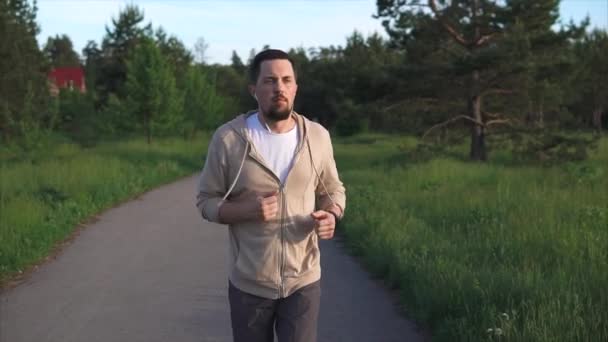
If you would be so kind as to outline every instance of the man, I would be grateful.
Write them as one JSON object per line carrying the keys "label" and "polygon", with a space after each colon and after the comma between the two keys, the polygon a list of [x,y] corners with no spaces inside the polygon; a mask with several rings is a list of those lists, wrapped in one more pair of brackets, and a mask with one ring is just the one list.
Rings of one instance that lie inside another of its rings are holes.
{"label": "man", "polygon": [[241,115],[220,127],[213,135],[200,180],[197,206],[205,220],[228,224],[230,247],[229,298],[234,342],[273,342],[275,329],[279,341],[316,341],[320,296],[320,256],[318,240],[333,238],[336,223],[343,215],[345,207],[345,189],[338,176],[329,131],[292,110],[297,90],[296,76],[292,63],[287,54],[279,50],[266,50],[256,55],[250,68],[250,92],[258,104],[258,110]]}

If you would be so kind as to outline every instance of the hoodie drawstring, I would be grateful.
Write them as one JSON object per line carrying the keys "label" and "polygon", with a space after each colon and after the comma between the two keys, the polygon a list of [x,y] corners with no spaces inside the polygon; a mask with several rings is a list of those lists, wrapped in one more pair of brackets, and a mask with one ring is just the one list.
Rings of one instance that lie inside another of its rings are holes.
{"label": "hoodie drawstring", "polygon": [[307,135],[306,140],[306,145],[307,143],[310,158],[313,169],[325,192],[325,193],[328,197],[333,205],[337,205],[336,204],[332,197],[323,181],[318,172],[315,165],[313,158],[309,140]]}
{"label": "hoodie drawstring", "polygon": [[234,188],[242,171],[247,154],[248,156],[250,144],[247,140],[243,155],[237,174],[228,190],[221,200],[220,204],[224,202],[230,194]]}
{"label": "hoodie drawstring", "polygon": [[[251,146],[249,140],[245,138],[246,144],[240,165],[237,174],[228,190],[221,200],[220,205],[225,202],[228,197],[234,188],[242,171],[244,164],[246,158],[249,152]],[[306,135],[306,144],[308,148],[309,154],[310,159],[312,167],[317,178],[321,184],[325,193],[328,197],[333,205],[337,205],[328,190],[316,167],[313,157],[308,135]]]}

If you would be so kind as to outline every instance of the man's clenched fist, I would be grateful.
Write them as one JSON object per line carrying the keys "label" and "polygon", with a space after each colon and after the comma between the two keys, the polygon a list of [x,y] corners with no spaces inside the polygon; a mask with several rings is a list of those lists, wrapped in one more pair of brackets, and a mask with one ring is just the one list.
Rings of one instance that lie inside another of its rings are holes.
{"label": "man's clenched fist", "polygon": [[319,238],[324,239],[329,239],[333,238],[336,224],[334,215],[328,212],[323,210],[319,210],[312,213],[311,215],[314,220],[314,228]]}

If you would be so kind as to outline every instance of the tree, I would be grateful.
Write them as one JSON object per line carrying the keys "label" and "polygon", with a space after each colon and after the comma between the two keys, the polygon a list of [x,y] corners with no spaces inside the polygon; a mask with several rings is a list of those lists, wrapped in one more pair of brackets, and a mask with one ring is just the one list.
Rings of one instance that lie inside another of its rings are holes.
{"label": "tree", "polygon": [[237,73],[245,75],[246,71],[246,67],[239,56],[235,50],[233,50],[231,58],[231,66]]}
{"label": "tree", "polygon": [[586,35],[584,39],[575,45],[575,50],[580,68],[577,75],[574,83],[579,97],[575,104],[575,109],[585,114],[589,119],[583,121],[590,121],[596,133],[601,134],[603,126],[603,117],[608,109],[608,64],[605,57],[608,56],[608,33],[605,31],[596,30]]}
{"label": "tree", "polygon": [[102,52],[95,41],[89,40],[85,46],[82,51],[82,55],[84,60],[84,64],[86,83],[86,87],[88,90],[88,92],[93,94],[93,97],[96,97],[99,91],[98,86],[99,85],[98,80],[101,76],[100,74],[103,66],[103,59]]}
{"label": "tree", "polygon": [[[377,18],[383,18],[383,24],[394,44],[405,49],[409,60],[431,81],[436,94],[432,97],[444,104],[447,99],[462,98],[466,105],[456,108],[450,119],[432,128],[442,127],[457,120],[464,120],[470,123],[471,135],[470,158],[474,160],[487,160],[486,133],[490,127],[498,125],[514,125],[521,119],[522,105],[516,101],[526,89],[526,80],[534,66],[531,57],[538,54],[541,49],[548,51],[566,39],[567,35],[551,35],[551,28],[557,20],[559,0],[540,0],[532,2],[523,0],[447,0],[443,1],[431,0],[423,2],[419,0],[379,0]],[[505,106],[504,96],[510,96],[518,106],[512,107]],[[544,44],[549,36],[552,44]],[[503,109],[497,113],[492,109]]]}
{"label": "tree", "polygon": [[43,49],[43,53],[49,62],[53,67],[70,67],[79,66],[80,64],[78,53],[74,51],[72,41],[67,35],[63,34],[64,35],[57,35],[54,37],[49,37]]}
{"label": "tree", "polygon": [[388,46],[387,42],[376,33],[366,37],[355,31],[347,38],[345,47],[333,47],[306,50],[302,47],[288,50],[297,72],[300,85],[296,102],[296,109],[328,128],[337,128],[339,134],[352,134],[359,133],[372,126],[377,129],[390,128],[395,126],[384,126],[386,114],[377,109],[384,106],[384,101],[394,90],[394,84],[398,78],[392,76],[391,69],[399,59],[398,54]]}
{"label": "tree", "polygon": [[211,79],[213,79],[218,93],[224,98],[231,100],[226,102],[226,118],[231,118],[235,113],[242,112],[255,108],[256,103],[249,92],[247,86],[249,82],[247,66],[243,62],[237,52],[233,50],[231,58],[231,64],[226,66],[220,65],[208,66],[209,73],[208,74]]}
{"label": "tree", "polygon": [[209,46],[204,38],[205,37],[199,37],[196,42],[194,46],[194,55],[195,55],[194,59],[196,63],[201,64],[205,64],[207,60],[207,51]]}
{"label": "tree", "polygon": [[167,35],[163,28],[159,27],[156,31],[155,36],[156,40],[156,44],[167,61],[173,70],[178,88],[182,88],[189,68],[193,61],[193,55],[185,47],[183,43],[176,37],[172,35]]}
{"label": "tree", "polygon": [[247,65],[251,65],[257,53],[254,47],[250,51],[249,56],[247,61]]}
{"label": "tree", "polygon": [[225,110],[226,119],[232,118],[235,114],[255,108],[256,103],[249,93],[247,88],[248,80],[246,73],[239,73],[232,65],[214,65],[204,67],[209,78],[215,86],[218,94],[227,100]]}
{"label": "tree", "polygon": [[127,77],[127,67],[126,62],[131,53],[141,40],[151,37],[153,33],[151,24],[142,26],[144,19],[144,13],[136,6],[132,5],[128,5],[119,13],[118,18],[112,18],[112,27],[105,26],[106,34],[102,41],[101,48],[103,58],[101,68],[101,72],[97,81],[101,99],[105,103],[109,94],[113,93],[117,95],[122,99],[126,98],[124,88]]}
{"label": "tree", "polygon": [[126,88],[131,109],[144,131],[149,144],[153,135],[176,133],[182,128],[183,119],[182,108],[183,104],[181,95],[176,88],[172,70],[160,50],[150,38],[143,38],[127,62],[127,81]]}
{"label": "tree", "polygon": [[49,127],[52,123],[52,116],[47,106],[49,97],[46,76],[46,64],[43,55],[39,49],[36,39],[39,30],[36,20],[37,7],[35,1],[31,4],[25,0],[0,0],[0,136],[6,141],[17,135],[27,134],[30,128]]}
{"label": "tree", "polygon": [[190,66],[187,74],[184,92],[184,114],[187,128],[189,132],[186,132],[189,137],[193,138],[198,130],[204,129],[209,130],[215,129],[224,117],[225,107],[225,99],[217,93],[215,83],[208,76],[203,69],[198,66]]}
{"label": "tree", "polygon": [[54,99],[58,105],[57,125],[55,129],[63,133],[78,143],[85,145],[91,145],[97,138],[96,125],[95,121],[97,117],[94,107],[94,102],[91,97],[90,93],[83,94],[79,92],[68,89],[61,89],[58,97]]}

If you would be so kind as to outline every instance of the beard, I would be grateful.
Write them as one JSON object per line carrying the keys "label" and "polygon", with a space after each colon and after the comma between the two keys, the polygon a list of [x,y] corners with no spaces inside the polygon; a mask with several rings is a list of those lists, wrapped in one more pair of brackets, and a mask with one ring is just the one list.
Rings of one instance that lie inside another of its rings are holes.
{"label": "beard", "polygon": [[272,105],[266,113],[266,118],[273,121],[281,121],[285,120],[289,118],[293,108],[288,105],[287,105],[283,108],[280,107],[276,105]]}

